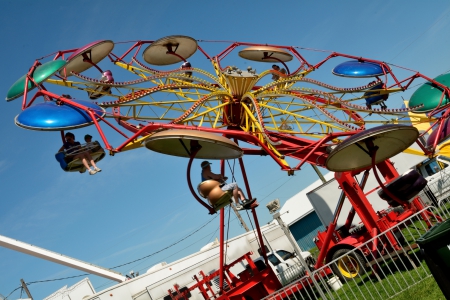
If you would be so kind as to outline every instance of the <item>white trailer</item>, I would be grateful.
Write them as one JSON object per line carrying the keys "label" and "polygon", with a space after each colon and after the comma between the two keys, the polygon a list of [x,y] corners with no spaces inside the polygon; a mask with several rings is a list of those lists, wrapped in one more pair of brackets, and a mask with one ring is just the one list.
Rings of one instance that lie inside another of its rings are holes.
{"label": "white trailer", "polygon": [[[335,211],[339,199],[340,189],[338,182],[334,178],[310,191],[306,194],[310,202],[324,226],[328,226],[334,218]],[[371,171],[364,190],[365,194],[375,211],[380,211],[389,208],[387,202],[380,198],[377,193],[379,185]],[[424,160],[424,156],[402,153],[401,153],[389,159],[394,163],[394,166],[399,174],[403,174],[413,168]],[[336,228],[338,228],[345,224],[349,212],[352,207],[350,201],[345,201],[342,207],[341,213],[337,221]],[[362,220],[356,215],[353,220],[353,225],[358,225]],[[360,183],[363,174],[362,173],[357,176],[357,178]]]}
{"label": "white trailer", "polygon": [[[200,278],[199,273],[202,272],[207,275],[212,274],[220,268],[219,261],[219,243],[216,241],[205,246],[198,252],[171,263],[162,262],[150,268],[146,273],[96,293],[90,295],[86,295],[79,299],[71,297],[69,293],[65,295],[72,300],[109,300],[113,299],[128,300],[163,300],[171,299],[168,292],[176,286],[180,291],[197,283],[193,278],[194,274]],[[252,251],[251,260],[258,260],[260,247],[257,237],[256,231],[250,231],[227,241],[224,251],[226,263],[230,263],[247,253]],[[267,247],[269,252],[276,252],[281,249],[294,254],[294,249],[288,239],[278,224],[271,223],[261,227],[264,242]],[[246,269],[246,265],[245,260],[231,267],[232,274],[238,274]],[[202,296],[198,290],[194,290],[191,294],[190,300],[203,300]],[[219,277],[213,279],[211,288],[217,293],[219,286]],[[305,258],[310,256],[309,251],[301,254]]]}

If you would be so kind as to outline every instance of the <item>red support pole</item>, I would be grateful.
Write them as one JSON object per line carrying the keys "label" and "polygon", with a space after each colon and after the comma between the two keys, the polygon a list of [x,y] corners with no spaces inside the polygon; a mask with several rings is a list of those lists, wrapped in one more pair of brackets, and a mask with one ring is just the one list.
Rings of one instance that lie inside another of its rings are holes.
{"label": "red support pole", "polygon": [[[94,123],[95,127],[96,127],[99,134],[105,145],[105,148],[109,150],[111,150],[113,149],[106,138],[106,137],[103,132],[99,125],[94,113],[92,111],[89,107],[87,110],[85,110],[89,115]],[[72,101],[67,101],[70,102]]]}
{"label": "red support pole", "polygon": [[224,271],[224,225],[224,212],[224,208],[223,207],[220,211],[220,252],[219,256],[220,260],[219,283],[219,293],[221,294],[223,291]]}
{"label": "red support pole", "polygon": [[261,231],[255,208],[254,206],[252,209],[252,214],[254,219],[255,225],[257,231],[259,242],[261,246],[261,253],[263,257],[266,264],[267,266],[268,264],[268,260],[267,255],[265,249]]}
{"label": "red support pole", "polygon": [[26,101],[28,93],[28,86],[29,80],[29,76],[27,75],[25,80],[25,84],[23,97],[22,102],[22,109],[23,111],[26,107]]}
{"label": "red support pole", "polygon": [[317,269],[324,265],[323,261],[324,263],[325,256],[328,252],[329,245],[332,238],[334,234],[336,223],[332,222],[331,222],[327,229],[326,228],[327,233],[321,249],[320,250],[316,263],[315,268]]}
{"label": "red support pole", "polygon": [[[257,230],[258,236],[259,241],[261,246],[261,253],[264,258],[266,264],[268,264],[268,260],[263,241],[262,236],[260,229],[259,223],[256,212],[255,207],[253,207],[252,210],[253,217],[255,222],[255,226]],[[245,186],[247,191],[248,198],[252,200],[252,197],[250,189],[248,182],[244,164],[242,158],[237,159],[239,162],[243,177]],[[237,143],[237,141],[235,138],[235,142]]]}
{"label": "red support pole", "polygon": [[[202,284],[203,282],[206,286],[209,292],[214,295],[215,293],[211,287],[208,283],[205,278],[208,277],[203,273],[205,272],[201,271],[199,273],[202,277]],[[210,298],[206,298],[204,299],[208,299]]]}
{"label": "red support pole", "polygon": [[191,151],[190,158],[187,169],[187,176],[188,186],[192,194],[196,200],[208,210],[210,214],[215,214],[215,210],[210,206],[208,205],[197,196],[197,194],[193,188],[190,176],[192,163],[196,155],[201,148],[199,144],[197,148],[191,146]]}
{"label": "red support pole", "polygon": [[335,177],[344,192],[364,224],[369,232],[371,232],[373,228],[378,228],[377,222],[376,222],[379,218],[372,206],[366,197],[363,191],[358,184],[351,174],[351,172],[336,172]]}
{"label": "red support pole", "polygon": [[[241,170],[243,178],[247,193],[248,197],[248,199],[252,199],[254,197],[252,197],[246,173],[245,168],[242,157],[241,156],[238,160]],[[238,141],[235,137],[234,141],[238,146]]]}
{"label": "red support pole", "polygon": [[[34,71],[40,64],[40,62],[39,61],[35,61],[33,65],[30,69],[26,76],[25,81],[24,89],[24,93],[22,103],[22,110],[23,110],[27,107],[26,102],[28,91],[28,84],[30,80],[31,78],[32,80],[32,75]],[[34,84],[34,81],[33,82]]]}
{"label": "red support pole", "polygon": [[65,140],[65,135],[64,130],[61,130],[60,132],[62,140],[63,145],[66,141]]}

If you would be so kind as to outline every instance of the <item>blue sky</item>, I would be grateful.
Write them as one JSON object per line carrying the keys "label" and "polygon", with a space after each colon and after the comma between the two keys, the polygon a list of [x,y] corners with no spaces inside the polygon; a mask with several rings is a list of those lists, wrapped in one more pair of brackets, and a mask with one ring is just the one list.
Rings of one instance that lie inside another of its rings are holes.
{"label": "blue sky", "polygon": [[[450,6],[448,1],[434,0],[432,5],[424,1],[281,1],[134,1],[109,1],[0,1],[0,36],[3,46],[1,52],[3,59],[0,75],[0,94],[5,96],[10,86],[29,69],[35,59],[59,50],[77,48],[96,40],[110,39],[116,42],[134,40],[153,40],[173,34],[186,35],[201,40],[222,40],[297,46],[334,51],[381,60],[418,71],[432,78],[450,69],[448,59]],[[20,111],[20,100],[1,104],[0,191],[0,234],[106,267],[113,267],[145,256],[164,248],[198,229],[213,218],[190,196],[185,177],[187,159],[166,156],[141,149],[106,157],[98,164],[104,171],[96,176],[62,172],[53,156],[61,145],[60,133],[31,131],[14,126],[14,118]],[[268,157],[245,157],[247,172],[253,195],[262,203],[257,210],[261,225],[272,220],[264,204],[277,197],[283,202],[317,179],[309,165],[290,178]],[[82,272],[0,247],[0,293],[6,295],[19,286],[21,277],[27,282],[55,279],[80,275]],[[163,261],[170,262],[198,250],[218,235],[218,217],[192,237],[151,258],[117,269],[124,274],[131,270],[143,272],[156,263]],[[29,287],[35,299],[41,299],[65,285],[71,285],[84,277],[33,284]],[[106,287],[112,282],[95,276],[89,276],[97,291]],[[87,132],[99,139],[93,127],[74,130],[79,141]],[[235,235],[245,232],[232,216],[229,234]],[[314,52],[305,57],[316,63],[327,54]],[[193,169],[193,181],[200,171],[198,160]],[[123,140],[112,136],[113,146],[119,145]],[[395,102],[392,107],[401,106],[401,99],[388,102]],[[15,300],[20,294],[16,291],[10,298]],[[324,75],[325,80],[334,80],[331,75]],[[208,54],[215,55],[216,47]],[[333,67],[327,64],[327,73]]]}

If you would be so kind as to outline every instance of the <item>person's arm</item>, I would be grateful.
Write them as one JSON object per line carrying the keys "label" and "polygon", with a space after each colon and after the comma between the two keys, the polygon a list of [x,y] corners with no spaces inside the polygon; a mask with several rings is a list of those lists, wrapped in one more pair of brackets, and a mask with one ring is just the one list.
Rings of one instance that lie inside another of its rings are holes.
{"label": "person's arm", "polygon": [[60,152],[64,151],[64,144],[59,150],[58,152]]}
{"label": "person's arm", "polygon": [[203,175],[204,175],[205,178],[209,178],[215,180],[220,181],[220,182],[224,180],[224,178],[221,174],[217,174],[210,172],[212,171],[205,170]]}

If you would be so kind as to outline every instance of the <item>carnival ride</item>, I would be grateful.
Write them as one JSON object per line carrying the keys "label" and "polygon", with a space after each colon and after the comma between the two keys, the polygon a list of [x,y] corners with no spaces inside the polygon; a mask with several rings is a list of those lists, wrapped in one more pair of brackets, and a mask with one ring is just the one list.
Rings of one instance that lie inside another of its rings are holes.
{"label": "carnival ride", "polygon": [[[196,158],[221,160],[221,171],[224,175],[224,159],[238,159],[248,196],[252,198],[242,158],[243,155],[268,155],[291,176],[306,163],[333,171],[343,191],[335,215],[339,212],[346,197],[354,207],[353,216],[349,215],[350,224],[355,212],[361,217],[366,230],[358,235],[346,234],[336,235],[335,221],[318,237],[319,257],[317,267],[334,258],[345,249],[353,248],[421,209],[422,205],[415,196],[424,185],[423,181],[415,174],[400,177],[388,158],[403,151],[416,141],[426,155],[431,155],[439,142],[446,138],[442,133],[449,115],[449,73],[432,79],[420,73],[372,59],[332,52],[314,64],[305,59],[308,50],[300,47],[234,42],[213,57],[193,38],[179,35],[165,37],[155,41],[135,41],[121,55],[112,52],[117,45],[124,47],[125,43],[115,43],[109,40],[96,41],[80,48],[57,51],[51,61],[36,60],[27,73],[13,84],[7,94],[6,101],[22,98],[22,112],[14,119],[17,125],[30,130],[60,131],[63,139],[65,130],[94,125],[98,131],[105,148],[111,154],[143,147],[162,153],[189,158],[187,177],[189,187],[196,200],[212,214],[220,210],[221,222],[221,254],[224,246],[224,207],[230,204],[230,195],[217,190],[217,184],[205,182],[198,186],[200,195],[209,201],[203,201],[193,187],[190,177],[191,162]],[[279,287],[270,268],[258,268],[245,256],[257,280],[244,280],[232,274],[221,255],[219,299],[233,299],[238,296],[248,299],[261,297]],[[375,213],[364,194],[364,181],[359,185],[353,176],[364,171],[367,177],[372,168],[381,188],[380,196],[395,206],[403,206],[403,212]],[[359,86],[344,88],[331,85],[314,78],[314,74],[326,64],[338,60],[331,73],[360,82]],[[419,78],[426,82],[411,96],[408,106],[404,106],[400,96]],[[196,285],[206,300],[211,297],[208,283],[212,276],[203,274]],[[111,128],[124,138],[120,145],[111,145],[101,125]],[[243,70],[227,64],[227,59],[233,56],[233,65],[252,61],[264,70],[259,73],[252,66]],[[253,216],[261,245],[263,245],[254,203],[249,209]],[[204,57],[211,63],[212,71],[194,67],[203,63],[197,57]],[[430,123],[429,128],[420,133],[412,125]],[[283,65],[284,73],[268,67],[266,63]],[[411,192],[407,197],[396,189],[407,186]],[[399,70],[410,73],[403,79],[394,75]],[[58,160],[65,171],[80,171],[80,168],[64,168],[60,155]],[[425,135],[434,129],[434,135],[423,144]],[[394,237],[387,235],[392,244],[400,247]],[[218,43],[201,41],[206,46]],[[267,266],[267,258],[262,246],[262,253]],[[292,165],[287,158],[299,161]],[[378,178],[377,169],[381,172],[383,178]]]}

